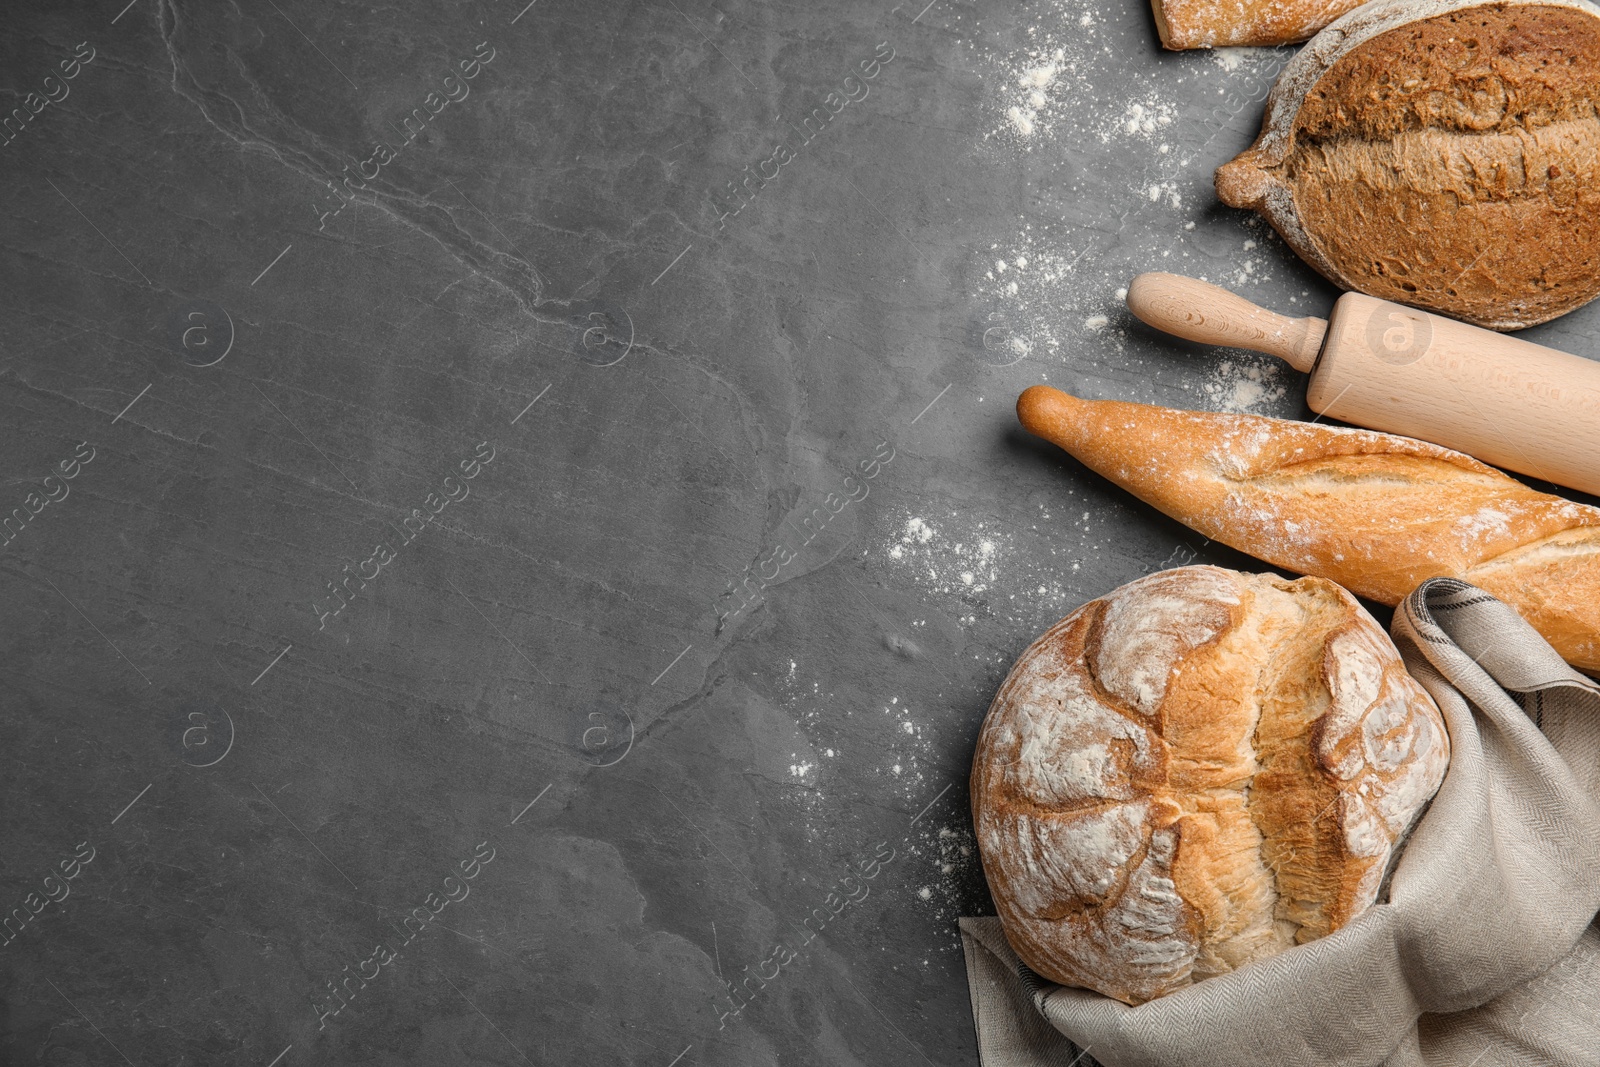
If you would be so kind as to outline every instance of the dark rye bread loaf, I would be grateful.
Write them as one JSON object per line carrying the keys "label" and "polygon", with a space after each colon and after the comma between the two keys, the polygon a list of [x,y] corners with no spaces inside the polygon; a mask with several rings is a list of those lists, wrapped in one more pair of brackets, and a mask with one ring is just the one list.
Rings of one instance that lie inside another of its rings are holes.
{"label": "dark rye bread loaf", "polygon": [[1433,0],[1380,0],[1357,9],[1326,27],[1285,69],[1269,99],[1263,131],[1253,147],[1216,172],[1217,193],[1228,205],[1259,210],[1303,259],[1340,286],[1506,331],[1558,317],[1600,295],[1600,10],[1583,0],[1536,3],[1468,3]]}

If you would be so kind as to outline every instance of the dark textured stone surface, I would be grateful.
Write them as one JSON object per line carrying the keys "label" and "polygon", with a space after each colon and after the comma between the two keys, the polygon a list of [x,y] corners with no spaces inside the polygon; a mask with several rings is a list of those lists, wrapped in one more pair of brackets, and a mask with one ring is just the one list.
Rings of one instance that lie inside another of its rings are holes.
{"label": "dark textured stone surface", "polygon": [[[8,107],[65,84],[5,147],[0,454],[8,510],[86,440],[94,455],[0,554],[8,616],[3,656],[4,908],[47,903],[1,950],[3,1059],[14,1064],[975,1064],[956,916],[989,908],[969,829],[965,775],[983,710],[1014,655],[1072,606],[1166,562],[1240,564],[1018,432],[1010,401],[1039,379],[1095,394],[1215,407],[1217,354],[1165,343],[1119,313],[1113,290],[1142,268],[1187,269],[1304,314],[1329,292],[1247,218],[1211,206],[1209,171],[1249,139],[1279,55],[1159,56],[1148,12],[1068,4],[635,2],[385,4],[114,2],[10,7],[0,47]],[[1044,41],[1064,42],[1075,73],[1044,86],[1051,114],[1026,138],[1004,116]],[[894,58],[808,143],[794,125],[883,42]],[[722,227],[711,194],[781,144],[794,156]],[[331,189],[383,140],[395,153],[347,208]],[[1282,375],[1255,408],[1297,414],[1301,387]],[[402,118],[464,85],[409,144]],[[370,578],[338,616],[328,583],[359,570]],[[85,40],[95,53],[68,83],[42,81]],[[336,1016],[327,983],[378,971]],[[407,544],[401,520],[467,488]],[[494,458],[469,482],[444,482],[483,441]],[[44,879],[83,842],[94,858],[66,882]],[[1582,351],[1586,318],[1573,317],[1544,336]],[[453,65],[493,50],[471,82],[445,84]],[[1053,262],[1054,279],[1015,266],[1022,245]],[[757,993],[734,1015],[725,981]]]}

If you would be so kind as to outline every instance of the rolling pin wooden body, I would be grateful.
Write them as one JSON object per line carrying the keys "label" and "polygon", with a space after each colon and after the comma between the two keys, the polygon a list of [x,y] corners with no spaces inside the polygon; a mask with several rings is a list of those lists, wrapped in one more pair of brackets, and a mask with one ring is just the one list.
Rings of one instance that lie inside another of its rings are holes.
{"label": "rolling pin wooden body", "polygon": [[1311,376],[1306,401],[1313,410],[1358,426],[1414,437],[1473,455],[1485,462],[1600,496],[1600,363],[1358,293],[1345,293],[1335,304],[1329,319],[1290,319],[1257,306],[1219,287],[1181,276],[1153,272],[1135,277],[1126,296],[1130,311],[1151,326],[1194,341],[1245,348],[1278,356]]}

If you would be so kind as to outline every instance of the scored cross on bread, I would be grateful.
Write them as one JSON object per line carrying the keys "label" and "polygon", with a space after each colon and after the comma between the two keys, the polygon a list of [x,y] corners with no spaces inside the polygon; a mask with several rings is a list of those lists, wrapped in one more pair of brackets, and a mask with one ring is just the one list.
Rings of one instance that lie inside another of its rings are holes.
{"label": "scored cross on bread", "polygon": [[1450,744],[1438,707],[1405,669],[1394,645],[1349,592],[1324,579],[1253,575],[1200,565],[1145,576],[1081,607],[1037,639],[1017,662],[991,704],[974,755],[971,792],[979,855],[1008,940],[1028,966],[1045,978],[1137,1004],[1231,972],[1346,927],[1375,902],[1407,832],[1445,777]]}
{"label": "scored cross on bread", "polygon": [[1443,575],[1465,580],[1515,607],[1569,663],[1591,673],[1600,672],[1600,509],[1536,491],[1462,453],[1397,435],[1241,414],[1191,412],[1129,402],[1083,400],[1047,386],[1032,386],[1018,398],[1018,417],[1025,429],[1060,446],[1095,471],[1203,535],[1288,570],[1327,578],[1377,602],[1394,606],[1424,580]]}

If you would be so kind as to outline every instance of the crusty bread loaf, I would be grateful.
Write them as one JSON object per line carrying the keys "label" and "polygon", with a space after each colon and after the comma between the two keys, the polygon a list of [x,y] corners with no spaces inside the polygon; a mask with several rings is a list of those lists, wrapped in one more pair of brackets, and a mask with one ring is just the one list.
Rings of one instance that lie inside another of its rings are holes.
{"label": "crusty bread loaf", "polygon": [[1021,656],[992,703],[974,757],[971,794],[981,860],[1009,942],[1032,970],[1057,983],[1087,987],[1129,1003],[1140,1003],[1325,935],[1346,924],[1373,903],[1397,843],[1443,780],[1449,744],[1438,708],[1405,671],[1393,644],[1352,595],[1323,579],[1244,574],[1213,567],[1188,567],[1151,574],[1084,606],[1050,629]]}
{"label": "crusty bread loaf", "polygon": [[1591,673],[1600,672],[1600,510],[1537,491],[1461,453],[1397,435],[1247,415],[1182,411],[1135,403],[1083,400],[1046,386],[1032,386],[1019,397],[1018,414],[1024,428],[1063,447],[1087,466],[1201,534],[1288,570],[1325,577],[1376,601],[1393,606],[1430,576],[1451,576],[1471,582],[1516,608],[1570,664]]}
{"label": "crusty bread loaf", "polygon": [[1359,5],[1361,0],[1169,0],[1151,0],[1162,46],[1175,50],[1235,46],[1262,46],[1288,44],[1304,41],[1343,13]]}
{"label": "crusty bread loaf", "polygon": [[1259,210],[1303,259],[1340,286],[1501,330],[1533,325],[1572,310],[1600,293],[1600,8],[1583,0],[1508,3],[1479,0],[1378,0],[1346,15],[1317,35],[1285,68],[1269,98],[1262,132],[1254,147],[1216,171],[1216,189],[1225,204]]}

